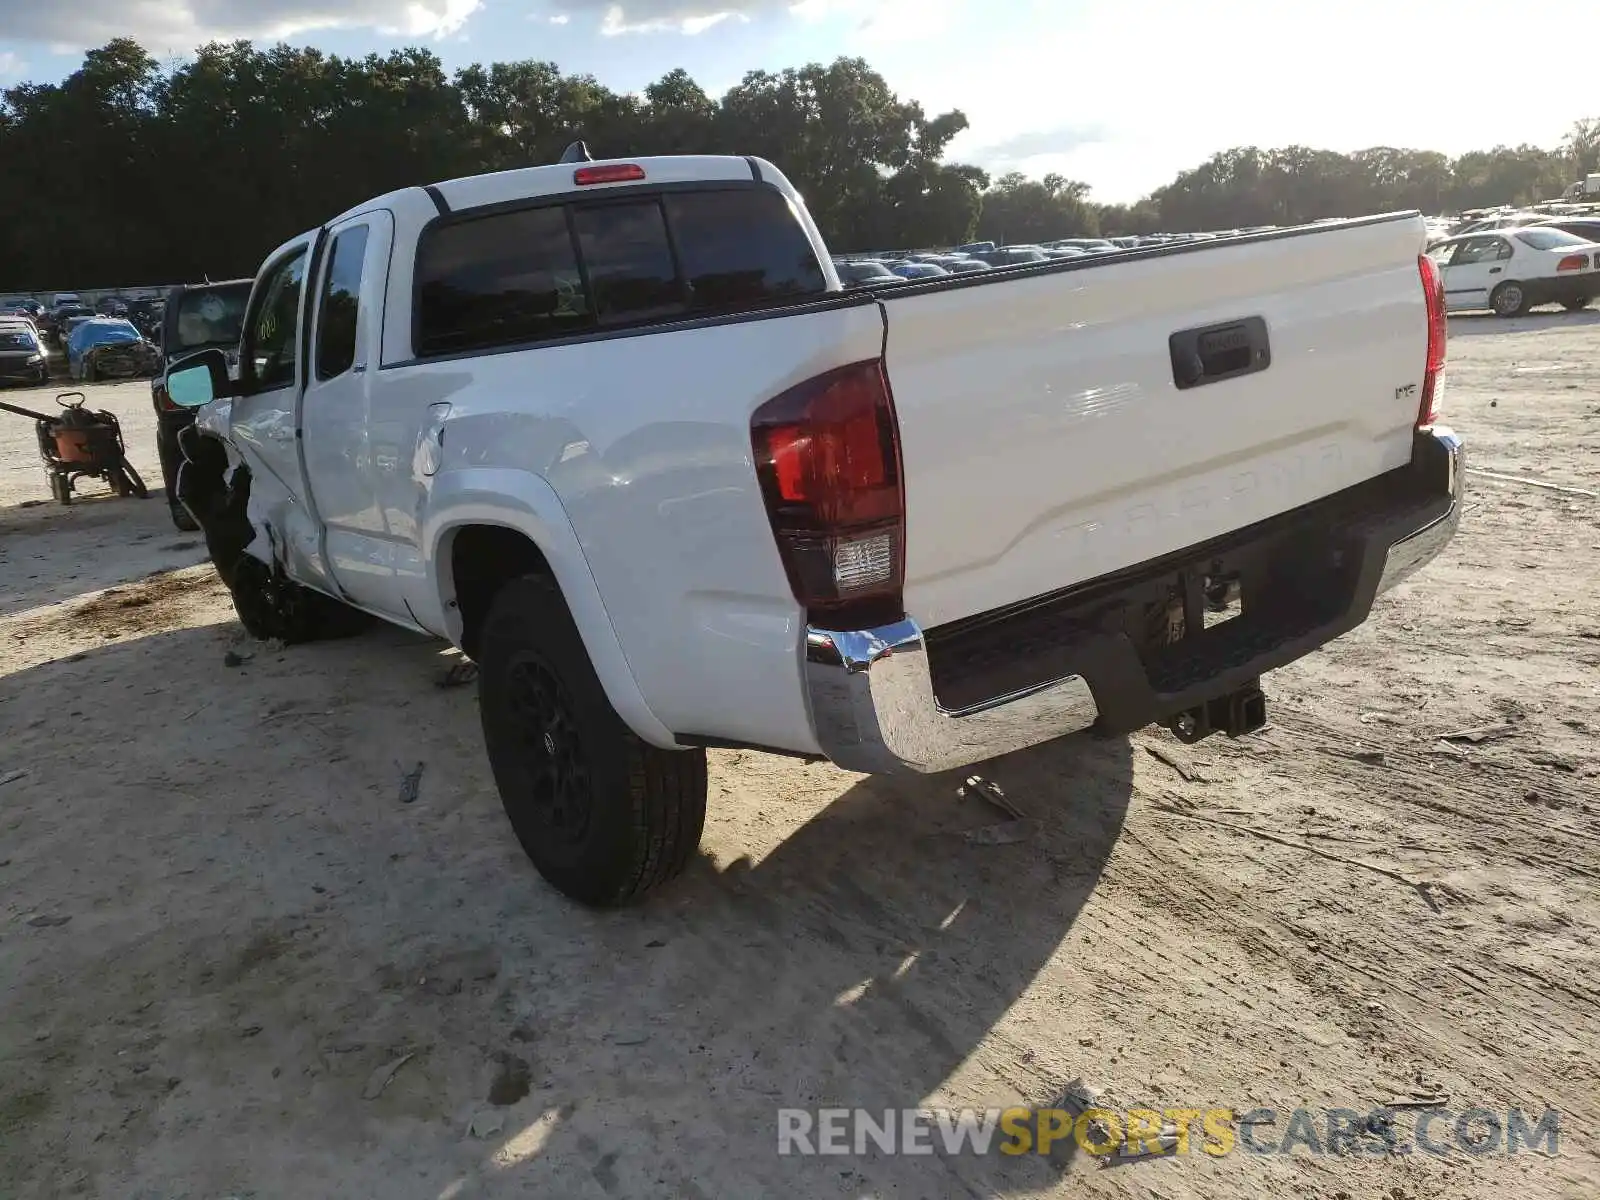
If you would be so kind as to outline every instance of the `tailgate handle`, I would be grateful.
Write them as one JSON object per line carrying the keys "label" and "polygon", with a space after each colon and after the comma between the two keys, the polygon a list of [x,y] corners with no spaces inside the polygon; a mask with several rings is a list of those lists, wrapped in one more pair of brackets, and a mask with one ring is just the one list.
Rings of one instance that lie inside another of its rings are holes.
{"label": "tailgate handle", "polygon": [[1170,336],[1169,345],[1175,385],[1182,390],[1265,370],[1271,365],[1271,353],[1266,323],[1261,317],[1250,317],[1242,320],[1175,333]]}

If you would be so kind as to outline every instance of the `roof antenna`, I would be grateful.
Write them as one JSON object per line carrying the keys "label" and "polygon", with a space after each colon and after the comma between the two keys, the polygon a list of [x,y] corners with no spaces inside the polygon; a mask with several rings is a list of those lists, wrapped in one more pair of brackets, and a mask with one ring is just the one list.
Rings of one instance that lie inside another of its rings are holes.
{"label": "roof antenna", "polygon": [[594,161],[584,141],[580,139],[571,143],[563,153],[558,163],[563,164]]}

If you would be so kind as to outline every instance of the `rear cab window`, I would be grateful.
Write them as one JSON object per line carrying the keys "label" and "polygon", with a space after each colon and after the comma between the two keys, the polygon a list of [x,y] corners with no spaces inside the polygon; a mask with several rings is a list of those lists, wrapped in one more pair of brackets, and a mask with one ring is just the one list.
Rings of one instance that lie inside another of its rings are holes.
{"label": "rear cab window", "polygon": [[236,347],[239,342],[251,286],[247,283],[186,291],[179,297],[170,322],[172,335],[164,349],[169,354],[212,347]]}
{"label": "rear cab window", "polygon": [[1585,244],[1584,239],[1562,230],[1548,228],[1522,229],[1514,235],[1517,239],[1538,250],[1552,250],[1560,248]]}
{"label": "rear cab window", "polygon": [[754,186],[618,194],[445,220],[424,231],[417,253],[414,353],[426,357],[702,317],[733,315],[798,301],[827,291],[826,278],[801,223],[785,197],[770,188]]}

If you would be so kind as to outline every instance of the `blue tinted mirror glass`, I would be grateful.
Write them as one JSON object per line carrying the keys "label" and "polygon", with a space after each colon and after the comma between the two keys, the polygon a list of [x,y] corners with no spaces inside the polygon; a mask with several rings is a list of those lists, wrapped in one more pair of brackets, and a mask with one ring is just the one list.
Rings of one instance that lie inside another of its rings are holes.
{"label": "blue tinted mirror glass", "polygon": [[211,402],[214,398],[210,371],[203,363],[192,366],[173,370],[168,374],[167,385],[168,395],[173,403],[185,408],[196,408]]}

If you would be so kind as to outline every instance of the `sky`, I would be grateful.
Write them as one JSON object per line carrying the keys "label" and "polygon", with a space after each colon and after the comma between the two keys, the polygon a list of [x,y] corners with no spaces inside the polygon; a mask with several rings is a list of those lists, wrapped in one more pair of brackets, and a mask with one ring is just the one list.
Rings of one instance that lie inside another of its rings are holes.
{"label": "sky", "polygon": [[[26,80],[55,83],[78,67],[82,50],[118,36],[135,36],[159,61],[179,61],[209,39],[287,40],[350,56],[426,44],[452,69],[474,62],[547,59],[622,91],[635,91],[679,66],[717,96],[753,69],[775,70],[850,54],[865,57],[903,99],[917,99],[930,114],[960,107],[972,123],[951,145],[949,159],[1039,176],[1052,171],[1088,183],[1098,201],[1130,202],[1228,146],[1301,144],[1342,151],[1386,144],[1455,153],[1523,142],[1555,147],[1576,119],[1600,115],[1600,89],[1580,82],[1533,87],[1547,70],[1593,60],[1594,0],[1544,0],[1527,20],[1499,0],[907,0],[69,0],[0,0],[0,87]],[[1472,27],[1484,33],[1458,42],[1454,35]]]}

